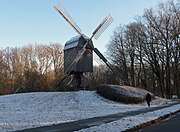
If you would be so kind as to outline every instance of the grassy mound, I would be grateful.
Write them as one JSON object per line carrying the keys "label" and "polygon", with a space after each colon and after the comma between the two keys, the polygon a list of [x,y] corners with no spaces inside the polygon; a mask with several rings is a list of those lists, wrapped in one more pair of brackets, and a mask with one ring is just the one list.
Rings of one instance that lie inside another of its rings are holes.
{"label": "grassy mound", "polygon": [[128,104],[133,103],[139,103],[145,101],[145,97],[147,93],[150,93],[152,97],[152,100],[155,96],[153,94],[145,90],[138,88],[127,86],[122,86],[106,84],[105,84],[98,86],[97,92],[102,96],[108,99],[112,99],[111,100],[120,102]]}

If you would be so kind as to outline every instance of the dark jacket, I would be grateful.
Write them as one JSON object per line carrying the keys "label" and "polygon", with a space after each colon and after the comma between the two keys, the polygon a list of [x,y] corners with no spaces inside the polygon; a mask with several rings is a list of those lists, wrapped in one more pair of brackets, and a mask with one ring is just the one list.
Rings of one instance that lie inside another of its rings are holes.
{"label": "dark jacket", "polygon": [[146,96],[146,101],[149,102],[151,101],[151,96],[148,92]]}

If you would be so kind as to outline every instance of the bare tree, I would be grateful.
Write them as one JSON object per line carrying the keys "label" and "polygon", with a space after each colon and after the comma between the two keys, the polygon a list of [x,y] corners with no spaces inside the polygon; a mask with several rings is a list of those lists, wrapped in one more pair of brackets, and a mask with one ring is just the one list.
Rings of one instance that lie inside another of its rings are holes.
{"label": "bare tree", "polygon": [[53,70],[54,70],[54,74],[55,78],[60,77],[58,76],[62,76],[63,70],[63,50],[62,45],[61,45],[58,43],[51,43],[47,48],[48,51],[51,57]]}
{"label": "bare tree", "polygon": [[128,57],[127,48],[125,44],[125,40],[124,35],[125,27],[121,26],[119,26],[119,28],[118,26],[114,32],[113,37],[112,35],[111,40],[108,45],[108,49],[107,54],[108,54],[110,59],[111,59],[113,65],[117,68],[117,72],[121,72],[119,73],[122,80],[123,84],[128,85],[130,84],[128,70],[128,63],[127,65]]}
{"label": "bare tree", "polygon": [[180,6],[171,1],[164,3],[160,3],[157,8],[153,9],[151,8],[146,10],[143,16],[135,22],[127,25],[123,27],[119,27],[115,30],[113,35],[109,44],[108,51],[110,57],[113,64],[123,70],[125,74],[121,77],[123,81],[127,80],[128,84],[134,86],[138,86],[146,88],[147,86],[152,87],[152,90],[158,94],[161,92],[161,95],[170,98],[172,94],[176,91],[176,94],[179,94],[178,86],[179,86],[178,80],[179,78],[179,44],[175,38],[176,34],[180,32],[179,24],[180,20]]}

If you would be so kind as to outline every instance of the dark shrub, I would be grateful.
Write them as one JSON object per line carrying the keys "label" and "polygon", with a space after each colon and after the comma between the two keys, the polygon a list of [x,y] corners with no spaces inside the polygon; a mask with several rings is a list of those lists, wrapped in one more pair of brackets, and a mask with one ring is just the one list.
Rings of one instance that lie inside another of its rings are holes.
{"label": "dark shrub", "polygon": [[[128,89],[124,88],[120,86],[115,85],[103,84],[104,85],[100,85],[97,89],[97,92],[102,96],[108,99],[110,99],[114,101],[125,103],[129,104],[130,103],[139,103],[145,101],[144,97],[147,92],[148,91],[143,90],[141,91],[138,89],[137,88],[137,92],[138,90],[143,94],[139,95],[138,92],[137,93]],[[135,89],[134,87],[133,89]]]}

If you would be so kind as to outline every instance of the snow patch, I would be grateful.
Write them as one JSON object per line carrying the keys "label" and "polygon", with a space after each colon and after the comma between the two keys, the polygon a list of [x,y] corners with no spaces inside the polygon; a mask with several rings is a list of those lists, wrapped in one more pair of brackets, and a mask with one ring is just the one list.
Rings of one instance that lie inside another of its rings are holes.
{"label": "snow patch", "polygon": [[[20,130],[30,128],[56,124],[73,121],[78,120],[95,117],[103,116],[111,114],[121,113],[134,110],[141,109],[147,107],[146,103],[138,104],[139,105],[132,104],[134,105],[128,105],[108,100],[100,96],[94,91],[77,91],[75,92],[48,92],[30,93],[16,94],[10,95],[0,96],[0,131],[3,132]],[[152,105],[155,106],[165,103],[168,100],[163,100],[159,98],[153,102],[152,101]]]}
{"label": "snow patch", "polygon": [[180,110],[180,104],[170,107],[155,111],[146,113],[144,114],[140,114],[136,116],[127,117],[122,119],[101,125],[92,127],[85,129],[83,129],[76,132],[93,132],[91,131],[96,132],[94,131],[99,132],[117,132],[124,131],[128,129],[132,128],[139,125],[140,124],[154,120],[164,115],[174,112],[178,110]]}

